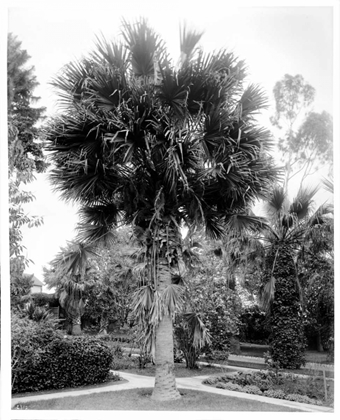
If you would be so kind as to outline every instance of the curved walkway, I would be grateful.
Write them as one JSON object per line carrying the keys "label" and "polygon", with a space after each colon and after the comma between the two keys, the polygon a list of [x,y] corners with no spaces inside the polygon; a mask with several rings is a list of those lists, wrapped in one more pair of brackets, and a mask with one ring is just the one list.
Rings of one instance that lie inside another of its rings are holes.
{"label": "curved walkway", "polygon": [[[112,385],[104,386],[82,390],[74,390],[59,392],[50,392],[47,394],[41,394],[12,398],[12,408],[17,404],[22,403],[68,397],[74,397],[87,395],[95,393],[117,391],[135,388],[149,388],[154,386],[154,377],[149,377],[135,374],[127,373],[123,371],[115,372],[119,374],[122,379],[129,381],[121,383],[117,382]],[[198,376],[187,378],[176,378],[177,388],[183,388],[190,389],[223,395],[243,399],[252,400],[294,409],[304,412],[333,412],[332,408],[313,405],[255,395],[221,389],[216,388],[202,384],[202,381],[211,375]]]}

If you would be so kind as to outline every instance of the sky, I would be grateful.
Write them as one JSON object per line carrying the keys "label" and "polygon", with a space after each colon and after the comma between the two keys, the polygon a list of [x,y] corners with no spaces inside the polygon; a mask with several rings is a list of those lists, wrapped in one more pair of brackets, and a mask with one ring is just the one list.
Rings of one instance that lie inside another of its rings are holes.
{"label": "sky", "polygon": [[[39,85],[34,94],[42,98],[38,105],[47,107],[47,116],[53,115],[58,110],[55,104],[56,98],[49,83],[63,65],[86,54],[94,48],[95,36],[102,34],[109,40],[118,37],[122,17],[129,21],[141,16],[147,17],[152,27],[165,39],[169,51],[176,61],[179,55],[179,22],[186,22],[192,27],[205,32],[200,44],[204,50],[217,50],[226,48],[248,64],[248,81],[262,86],[273,105],[272,91],[275,84],[286,74],[294,75],[299,74],[317,90],[313,109],[317,112],[326,111],[334,115],[334,100],[338,99],[334,91],[334,47],[338,40],[334,38],[333,5],[338,3],[326,0],[318,2],[272,2],[262,5],[255,1],[248,3],[239,2],[237,7],[231,6],[234,2],[212,0],[208,2],[180,1],[163,2],[147,1],[105,2],[55,1],[12,1],[8,3],[8,31],[16,35],[31,57],[30,64],[34,66]],[[34,261],[26,271],[43,280],[42,267],[52,260],[60,248],[75,237],[75,227],[78,220],[75,207],[60,200],[52,190],[45,175],[37,175],[37,181],[28,186],[37,199],[25,209],[30,214],[36,214],[44,217],[44,226],[37,228],[23,229],[24,239],[28,257]],[[269,116],[273,114],[273,107],[261,117],[261,123],[270,128]]]}

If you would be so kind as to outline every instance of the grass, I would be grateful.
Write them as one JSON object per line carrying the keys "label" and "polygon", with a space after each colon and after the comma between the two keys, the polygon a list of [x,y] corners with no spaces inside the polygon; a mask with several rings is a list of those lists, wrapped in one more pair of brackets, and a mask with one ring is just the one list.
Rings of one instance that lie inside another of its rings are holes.
{"label": "grass", "polygon": [[270,411],[295,412],[299,410],[252,400],[249,400],[209,393],[200,391],[183,389],[179,390],[182,396],[180,400],[165,402],[152,401],[150,397],[152,392],[152,388],[139,388],[127,390],[110,392],[74,397],[70,397],[26,403],[17,405],[14,409],[42,410],[117,410],[160,411]]}

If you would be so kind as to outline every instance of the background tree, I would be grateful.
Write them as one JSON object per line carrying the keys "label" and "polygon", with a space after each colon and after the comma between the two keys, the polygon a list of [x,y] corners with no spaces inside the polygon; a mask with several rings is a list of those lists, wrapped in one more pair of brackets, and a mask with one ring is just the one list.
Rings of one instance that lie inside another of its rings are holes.
{"label": "background tree", "polygon": [[100,332],[106,333],[108,328],[109,321],[115,321],[118,325],[122,327],[128,323],[131,307],[131,299],[133,291],[136,289],[137,285],[133,275],[133,269],[136,263],[139,248],[134,243],[131,229],[128,227],[117,230],[114,234],[114,242],[107,248],[97,249],[98,256],[91,258],[90,263],[93,268],[91,275],[96,279],[92,286],[85,291],[84,297],[86,301],[84,317],[93,319],[100,318]]}
{"label": "background tree", "polygon": [[276,107],[275,115],[271,119],[272,124],[280,130],[281,134],[278,145],[279,151],[282,152],[285,164],[285,178],[284,187],[286,192],[288,189],[288,183],[291,178],[301,172],[302,178],[300,185],[302,185],[305,178],[318,170],[320,165],[327,163],[332,166],[333,159],[332,156],[333,151],[332,146],[333,139],[332,118],[330,114],[325,111],[318,113],[312,111],[311,106],[314,100],[315,94],[315,89],[305,81],[301,75],[293,76],[286,74],[283,79],[276,83],[273,91]]}
{"label": "background tree", "polygon": [[203,224],[207,233],[214,237],[223,235],[225,223],[236,213],[243,213],[254,200],[264,194],[276,177],[276,172],[268,152],[271,141],[269,132],[256,124],[255,115],[267,104],[261,88],[253,85],[244,88],[245,65],[225,50],[205,55],[197,46],[202,34],[181,29],[181,58],[178,66],[174,66],[167,53],[163,40],[142,19],[133,24],[123,22],[123,43],[112,43],[98,39],[97,48],[88,58],[67,65],[53,83],[59,94],[64,111],[46,127],[47,148],[54,166],[49,178],[65,199],[75,200],[80,204],[83,226],[80,230],[83,241],[92,243],[112,236],[111,231],[118,223],[132,224],[136,236],[144,248],[144,266],[143,283],[139,291],[139,302],[135,307],[140,319],[145,316],[150,326],[150,339],[154,343],[156,371],[155,385],[152,398],[161,400],[179,398],[173,371],[173,349],[172,316],[179,306],[182,289],[171,281],[171,269],[178,266],[181,255],[181,224]]}
{"label": "background tree", "polygon": [[[100,319],[100,332],[106,333],[109,320],[117,321],[120,326],[127,322],[130,309],[130,304],[132,291],[136,286],[133,279],[132,270],[135,260],[133,255],[137,249],[131,241],[131,229],[125,228],[114,232],[114,240],[109,248],[99,248],[93,249],[85,246],[85,252],[78,254],[82,248],[81,244],[71,244],[60,252],[52,262],[50,268],[44,267],[44,281],[50,289],[55,288],[57,296],[65,297],[67,282],[82,284],[81,301],[83,319],[95,323]],[[81,279],[78,275],[80,264],[83,275]]]}
{"label": "background tree", "polygon": [[32,94],[38,84],[33,66],[29,67],[27,63],[30,58],[26,50],[21,49],[21,43],[14,35],[8,34],[7,74],[8,92],[8,139],[9,169],[9,210],[10,260],[11,282],[20,282],[23,272],[29,261],[24,255],[24,248],[22,244],[22,238],[21,227],[27,224],[29,227],[38,226],[43,222],[40,217],[26,215],[24,211],[24,204],[34,200],[34,196],[29,192],[25,190],[25,185],[34,180],[34,172],[42,172],[46,167],[42,146],[39,142],[39,130],[36,125],[41,121],[45,107],[36,108],[32,105],[39,99]]}

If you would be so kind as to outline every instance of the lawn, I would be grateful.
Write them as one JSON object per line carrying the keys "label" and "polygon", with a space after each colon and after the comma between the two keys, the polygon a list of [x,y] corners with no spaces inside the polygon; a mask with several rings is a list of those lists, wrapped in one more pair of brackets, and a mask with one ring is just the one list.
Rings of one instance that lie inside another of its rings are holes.
{"label": "lawn", "polygon": [[193,390],[181,389],[182,398],[173,402],[158,402],[150,399],[152,388],[139,388],[135,389],[110,392],[74,397],[67,397],[56,399],[20,404],[13,409],[46,410],[111,410],[164,411],[268,411],[295,412],[300,410],[293,409],[286,407],[254,401]]}

